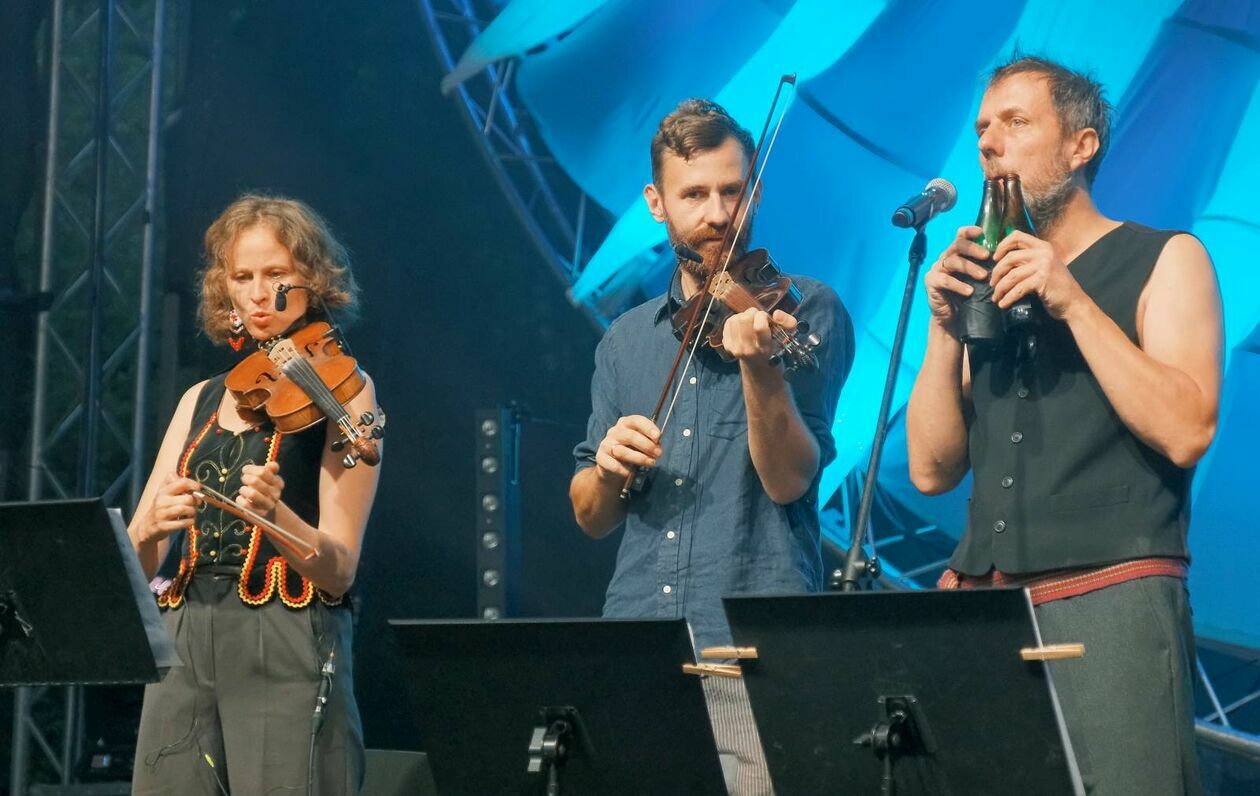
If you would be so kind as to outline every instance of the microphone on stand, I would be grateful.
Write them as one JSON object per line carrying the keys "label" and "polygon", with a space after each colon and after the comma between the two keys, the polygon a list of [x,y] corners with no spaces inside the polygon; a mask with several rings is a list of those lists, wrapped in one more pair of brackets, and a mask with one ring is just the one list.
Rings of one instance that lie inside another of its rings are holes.
{"label": "microphone on stand", "polygon": [[936,178],[929,182],[923,191],[907,200],[895,211],[891,220],[895,227],[919,229],[937,215],[946,212],[955,206],[957,198],[956,188],[948,181],[942,178]]}
{"label": "microphone on stand", "polygon": [[829,587],[836,590],[853,591],[879,577],[881,567],[877,554],[867,558],[864,547],[867,542],[875,487],[883,448],[889,431],[889,421],[913,299],[917,292],[919,271],[926,257],[926,235],[924,227],[933,217],[952,208],[957,200],[956,188],[946,180],[938,178],[931,181],[921,193],[909,199],[893,213],[892,222],[897,227],[914,228],[915,234],[908,255],[909,266],[878,415],[856,518],[850,525],[850,543],[842,568],[835,569],[829,579]]}

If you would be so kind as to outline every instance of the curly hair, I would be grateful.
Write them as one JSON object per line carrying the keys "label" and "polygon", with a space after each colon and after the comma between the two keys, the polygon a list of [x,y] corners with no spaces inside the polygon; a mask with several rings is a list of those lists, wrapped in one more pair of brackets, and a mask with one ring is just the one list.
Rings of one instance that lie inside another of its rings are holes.
{"label": "curly hair", "polygon": [[751,159],[755,146],[751,134],[737,123],[723,107],[709,100],[695,98],[682,101],[673,111],[663,118],[652,140],[650,150],[653,181],[659,188],[664,155],[668,152],[689,161],[696,153],[721,147],[728,138],[735,138],[743,150],[746,158]]}
{"label": "curly hair", "polygon": [[[304,284],[322,298],[327,307],[352,316],[357,308],[359,288],[350,270],[348,251],[333,236],[327,224],[319,214],[302,202],[284,197],[250,193],[243,195],[226,208],[205,232],[203,253],[204,267],[201,273],[202,288],[198,311],[198,318],[207,336],[216,343],[227,342],[230,328],[229,313],[232,308],[227,287],[233,249],[240,235],[247,230],[263,224],[273,231],[278,241],[289,250]],[[318,302],[310,302],[307,316],[322,317],[322,310]]]}

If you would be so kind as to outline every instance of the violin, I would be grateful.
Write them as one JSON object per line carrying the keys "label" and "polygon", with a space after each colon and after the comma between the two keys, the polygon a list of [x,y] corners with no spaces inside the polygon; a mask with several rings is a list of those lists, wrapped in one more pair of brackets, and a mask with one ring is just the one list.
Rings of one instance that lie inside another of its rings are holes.
{"label": "violin", "polygon": [[339,335],[328,322],[318,321],[306,325],[291,334],[267,341],[230,371],[224,384],[232,394],[239,410],[256,415],[266,414],[280,433],[295,433],[311,427],[326,418],[338,426],[341,436],[331,445],[335,452],[350,448],[341,462],[349,469],[361,460],[371,466],[378,464],[381,457],[377,441],[383,437],[384,412],[363,412],[357,420],[351,418],[345,407],[366,386],[366,377],[354,358],[345,352]]}
{"label": "violin", "polygon": [[[747,253],[736,263],[717,273],[708,282],[708,291],[698,291],[674,313],[671,320],[675,334],[682,338],[696,309],[693,304],[717,299],[704,315],[695,334],[702,336],[724,361],[734,361],[723,346],[722,337],[726,319],[752,307],[772,314],[777,309],[793,315],[801,300],[800,290],[778,268],[766,249],[756,249]],[[810,333],[808,322],[800,321],[793,332],[771,320],[771,333],[777,349],[770,359],[772,364],[783,362],[786,373],[817,370],[818,362],[814,349],[822,342],[818,336]],[[683,243],[674,248],[679,257],[700,261],[700,256]]]}

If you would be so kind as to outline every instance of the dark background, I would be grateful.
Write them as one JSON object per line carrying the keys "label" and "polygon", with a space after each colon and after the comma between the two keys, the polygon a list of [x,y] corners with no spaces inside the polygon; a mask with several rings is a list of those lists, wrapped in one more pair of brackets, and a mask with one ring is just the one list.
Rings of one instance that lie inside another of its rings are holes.
{"label": "dark background", "polygon": [[[193,328],[201,234],[223,207],[244,190],[262,190],[300,198],[320,211],[350,250],[363,292],[363,319],[346,330],[356,355],[372,377],[389,418],[382,478],[359,569],[356,677],[369,747],[418,748],[385,619],[396,617],[462,617],[475,615],[474,410],[517,401],[537,416],[583,426],[589,407],[589,381],[598,331],[564,298],[564,291],[521,229],[452,100],[438,94],[441,72],[414,0],[380,0],[367,4],[324,1],[233,0],[182,5],[181,56],[174,85],[177,114],[165,135],[165,252],[160,277],[179,327],[162,329],[168,355],[153,415],[161,430],[185,387],[234,361],[230,351],[213,347]],[[32,285],[38,254],[13,231],[23,213],[37,223],[47,86],[39,54],[46,46],[45,3],[5,3],[0,15],[2,81],[0,227],[0,284]],[[573,462],[555,445],[527,462],[559,485],[559,502]],[[25,429],[7,425],[0,447],[24,462]],[[29,411],[29,393],[5,398],[18,418]],[[0,715],[0,756],[7,756],[9,719]],[[17,472],[10,472],[10,500],[19,495]],[[0,328],[10,348],[22,331]]]}

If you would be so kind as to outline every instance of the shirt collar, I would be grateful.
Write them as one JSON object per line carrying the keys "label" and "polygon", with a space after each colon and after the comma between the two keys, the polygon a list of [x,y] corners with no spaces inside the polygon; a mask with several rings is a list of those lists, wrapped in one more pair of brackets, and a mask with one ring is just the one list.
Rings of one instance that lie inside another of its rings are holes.
{"label": "shirt collar", "polygon": [[660,297],[657,309],[654,316],[654,323],[658,324],[670,317],[685,303],[681,285],[681,269],[676,269],[668,291]]}

